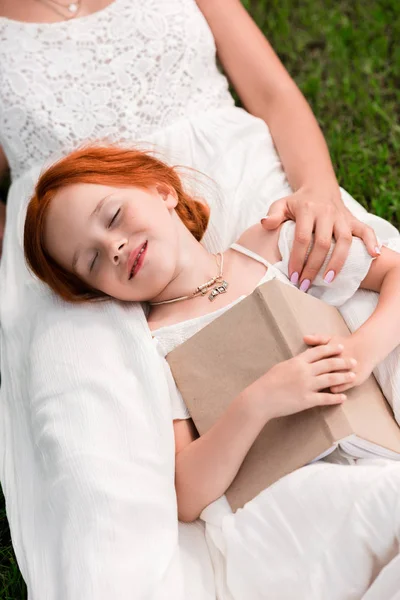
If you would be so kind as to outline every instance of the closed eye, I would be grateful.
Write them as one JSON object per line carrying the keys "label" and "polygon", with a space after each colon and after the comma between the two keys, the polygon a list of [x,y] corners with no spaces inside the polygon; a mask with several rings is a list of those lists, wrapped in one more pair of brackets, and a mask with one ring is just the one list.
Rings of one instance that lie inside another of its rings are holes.
{"label": "closed eye", "polygon": [[98,254],[97,252],[90,266],[89,271],[90,272],[91,272],[94,266],[96,260],[98,256]]}
{"label": "closed eye", "polygon": [[120,211],[120,210],[119,208],[111,220],[108,227],[112,227],[111,226],[117,217]]}

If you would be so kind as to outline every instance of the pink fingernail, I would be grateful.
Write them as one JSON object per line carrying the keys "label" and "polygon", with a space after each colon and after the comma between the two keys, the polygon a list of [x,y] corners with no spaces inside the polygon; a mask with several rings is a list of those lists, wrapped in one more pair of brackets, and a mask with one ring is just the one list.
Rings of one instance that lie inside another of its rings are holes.
{"label": "pink fingernail", "polygon": [[266,216],[262,218],[261,218],[260,222],[262,225],[263,221],[264,221],[268,219],[269,217],[268,215]]}
{"label": "pink fingernail", "polygon": [[376,246],[375,249],[375,253],[379,255],[381,254],[381,250],[379,246]]}
{"label": "pink fingernail", "polygon": [[294,271],[290,278],[290,282],[295,285],[297,285],[299,278],[299,273]]}
{"label": "pink fingernail", "polygon": [[300,286],[300,290],[304,292],[306,292],[310,286],[310,282],[311,283],[309,279],[304,279],[301,284]]}
{"label": "pink fingernail", "polygon": [[329,270],[324,279],[325,282],[328,283],[328,284],[332,282],[335,276],[335,274],[334,270]]}

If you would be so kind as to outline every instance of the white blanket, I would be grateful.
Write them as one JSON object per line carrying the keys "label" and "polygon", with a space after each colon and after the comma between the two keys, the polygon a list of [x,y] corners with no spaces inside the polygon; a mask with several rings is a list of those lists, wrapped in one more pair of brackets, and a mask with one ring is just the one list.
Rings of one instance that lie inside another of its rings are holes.
{"label": "white blanket", "polygon": [[[116,303],[74,307],[59,301],[28,273],[22,255],[22,232],[26,205],[40,166],[12,185],[9,195],[3,257],[0,268],[1,365],[0,418],[0,478],[4,490],[14,547],[29,593],[29,600],[189,599],[208,600],[216,597],[210,562],[198,524],[178,529],[174,488],[173,435],[167,387],[140,306]],[[213,217],[203,242],[212,253],[228,247],[243,230],[262,216],[271,202],[290,191],[265,123],[239,109],[231,108],[203,114],[198,119],[184,120],[151,138],[170,161],[197,167],[212,177],[219,186],[218,194],[209,189]],[[385,222],[369,215],[344,192],[344,198],[354,212],[374,224],[383,239],[398,233]],[[317,489],[306,482],[302,492],[311,509],[320,507]],[[293,514],[293,533],[304,524]],[[248,581],[252,573],[243,572]]]}

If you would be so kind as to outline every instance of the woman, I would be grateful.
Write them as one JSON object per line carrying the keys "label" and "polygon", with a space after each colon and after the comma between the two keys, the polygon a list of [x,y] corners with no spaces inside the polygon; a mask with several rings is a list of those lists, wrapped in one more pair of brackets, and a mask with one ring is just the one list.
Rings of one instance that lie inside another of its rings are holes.
{"label": "woman", "polygon": [[[151,0],[145,3],[128,0],[82,0],[68,7],[60,0],[2,0],[0,7],[1,60],[0,65],[0,143],[11,171],[12,183],[8,197],[7,222],[1,271],[0,313],[2,326],[2,478],[15,550],[28,587],[35,596],[62,599],[67,592],[78,597],[90,573],[93,597],[102,598],[111,582],[127,594],[127,583],[134,578],[138,597],[149,595],[161,584],[176,545],[162,536],[156,517],[146,515],[144,505],[158,502],[164,490],[172,494],[173,484],[161,483],[173,474],[169,456],[173,434],[159,426],[159,439],[148,426],[145,446],[117,452],[121,438],[134,445],[130,431],[137,431],[137,415],[133,413],[125,389],[117,388],[123,380],[124,333],[119,324],[117,307],[95,317],[102,323],[91,329],[85,320],[84,343],[97,359],[90,362],[72,342],[82,335],[82,313],[62,307],[43,293],[25,269],[20,244],[24,205],[44,161],[89,139],[104,138],[121,141],[145,140],[162,146],[172,161],[175,157],[212,175],[214,166],[224,175],[218,182],[229,199],[229,206],[216,205],[217,220],[210,225],[209,248],[219,250],[253,216],[262,217],[271,201],[289,193],[289,197],[273,206],[272,228],[287,214],[297,219],[297,241],[290,269],[293,280],[309,286],[323,259],[332,231],[339,244],[328,269],[340,272],[352,234],[362,236],[372,256],[378,243],[372,230],[358,222],[343,206],[323,138],[303,98],[238,0],[225,1]],[[149,400],[161,392],[158,378],[148,381],[152,349],[144,334],[144,316],[132,311],[131,325],[145,360],[137,360],[131,374],[139,385],[135,398],[140,405],[142,422],[167,421],[166,414],[153,414]],[[146,530],[139,555],[145,558],[156,544],[166,558],[157,573],[146,563],[135,562],[136,572],[122,549],[121,532],[126,530],[128,549],[138,520],[155,524]],[[214,37],[222,64],[249,110],[267,121],[294,194],[284,182],[266,126],[233,106],[225,78],[216,71]],[[149,495],[145,503],[128,491],[130,482],[143,476],[139,465],[148,462],[150,445],[158,468],[159,489],[142,484]],[[102,415],[98,402],[104,391],[126,408],[93,421],[90,414]],[[99,440],[130,466],[124,469],[119,459],[108,465],[93,451]],[[89,410],[75,391],[88,388],[81,384],[84,376],[93,387],[93,407]],[[88,503],[92,495],[98,498],[100,489],[110,510],[108,520]],[[126,483],[123,497],[130,499],[129,509],[122,511],[123,501],[109,485],[110,478]],[[317,245],[303,270],[305,249],[315,223]],[[93,362],[119,374],[112,382],[106,377],[98,386],[99,373]],[[71,364],[80,366],[79,385],[71,380]],[[238,213],[246,197],[254,215]],[[110,329],[105,346],[111,351],[101,353],[100,337]],[[85,532],[75,552],[76,531]],[[96,518],[96,545],[89,524]],[[175,506],[168,504],[168,515],[174,516]],[[163,459],[158,450],[168,448]],[[137,457],[136,467],[127,457]],[[79,470],[72,458],[79,456]],[[172,129],[176,145],[169,139]],[[117,528],[119,536],[108,535]],[[66,354],[73,347],[74,357]]]}

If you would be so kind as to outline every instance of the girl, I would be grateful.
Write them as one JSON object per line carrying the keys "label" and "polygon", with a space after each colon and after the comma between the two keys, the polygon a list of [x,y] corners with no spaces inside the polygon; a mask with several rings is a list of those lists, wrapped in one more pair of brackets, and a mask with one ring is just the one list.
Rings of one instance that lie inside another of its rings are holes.
{"label": "girl", "polygon": [[[168,166],[148,153],[123,148],[98,146],[80,149],[51,166],[39,179],[35,193],[28,206],[24,234],[25,255],[29,266],[56,294],[71,302],[112,300],[148,302],[147,319],[159,351],[163,356],[270,278],[277,277],[289,285],[297,285],[289,278],[288,263],[293,240],[294,223],[288,221],[277,231],[266,232],[259,223],[246,230],[236,244],[215,256],[206,251],[200,242],[207,226],[209,211],[205,203],[192,197],[185,191],[176,169]],[[190,522],[201,515],[206,519],[211,507],[219,505],[227,517],[241,521],[241,511],[231,516],[223,497],[257,435],[268,420],[316,406],[345,402],[345,390],[362,383],[400,342],[400,321],[396,318],[400,297],[400,255],[383,247],[377,260],[372,259],[360,240],[354,237],[348,259],[339,275],[325,268],[329,255],[313,285],[303,281],[299,288],[340,307],[359,287],[381,293],[376,309],[363,326],[347,339],[329,339],[316,334],[307,336],[304,341],[312,347],[296,357],[275,366],[247,388],[236,398],[223,416],[207,434],[199,438],[173,382],[166,362],[165,367],[170,383],[176,451],[176,486],[179,519]],[[247,597],[262,598],[261,566],[253,579],[258,588]],[[223,293],[209,295],[220,276],[229,284]],[[357,461],[352,457],[338,452],[330,460],[346,464]],[[315,584],[308,571],[297,578],[306,586]],[[399,482],[400,469],[394,470],[393,481]],[[225,548],[229,547],[229,539],[224,537]],[[398,496],[387,495],[387,502]],[[231,589],[241,589],[237,582]],[[339,492],[346,497],[343,486]]]}

